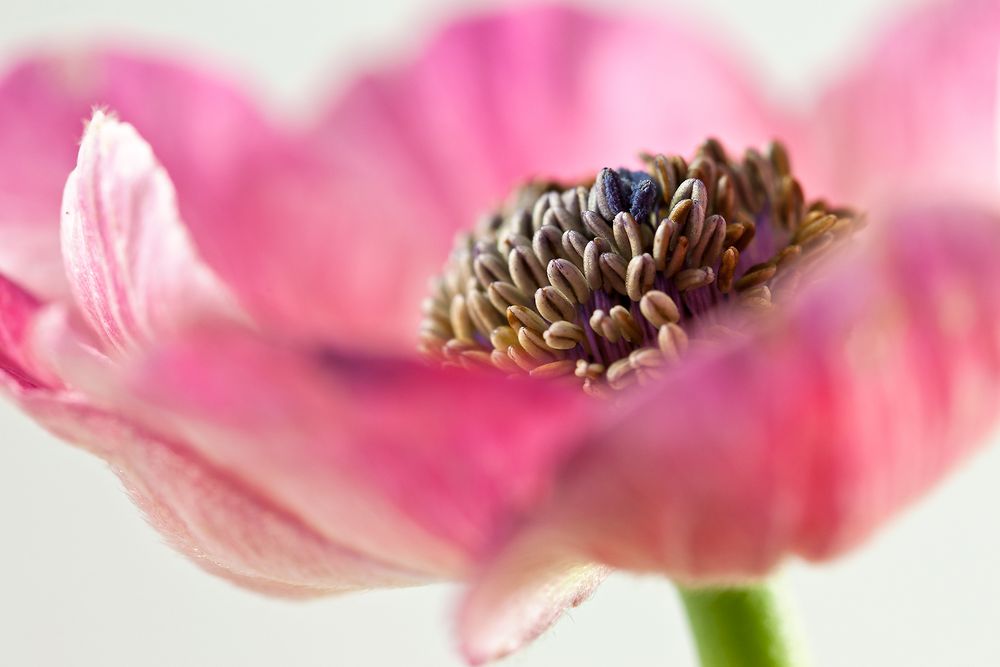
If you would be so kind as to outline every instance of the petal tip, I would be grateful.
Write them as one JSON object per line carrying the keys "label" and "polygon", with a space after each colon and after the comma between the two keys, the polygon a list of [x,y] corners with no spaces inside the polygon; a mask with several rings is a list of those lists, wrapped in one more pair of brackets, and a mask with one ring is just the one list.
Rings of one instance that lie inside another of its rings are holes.
{"label": "petal tip", "polygon": [[611,571],[607,566],[584,562],[570,562],[557,558],[532,563],[540,551],[532,548],[529,555],[516,548],[486,570],[484,578],[475,583],[460,605],[458,617],[459,648],[465,660],[472,665],[485,664],[510,655],[540,636],[569,610],[589,599]]}

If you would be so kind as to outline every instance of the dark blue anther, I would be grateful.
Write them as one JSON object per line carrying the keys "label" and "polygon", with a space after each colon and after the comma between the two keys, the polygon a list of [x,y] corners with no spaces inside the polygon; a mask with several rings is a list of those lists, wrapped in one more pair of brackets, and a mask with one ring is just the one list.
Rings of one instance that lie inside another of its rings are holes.
{"label": "dark blue anther", "polygon": [[634,171],[623,167],[618,169],[618,173],[622,182],[627,183],[629,187],[633,187],[643,180],[647,180],[651,178],[650,175],[643,171],[639,170]]}
{"label": "dark blue anther", "polygon": [[658,193],[658,189],[654,181],[649,177],[643,174],[646,177],[634,183],[630,200],[630,212],[634,219],[640,223],[648,217],[655,206]]}
{"label": "dark blue anther", "polygon": [[625,209],[625,202],[620,188],[619,177],[615,172],[610,169],[604,169],[602,172],[602,184],[605,200],[612,216]]}

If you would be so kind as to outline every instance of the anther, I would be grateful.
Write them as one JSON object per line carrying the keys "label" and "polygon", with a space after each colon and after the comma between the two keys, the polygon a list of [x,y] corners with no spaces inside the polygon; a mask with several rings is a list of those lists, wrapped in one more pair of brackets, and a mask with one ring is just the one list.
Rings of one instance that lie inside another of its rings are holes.
{"label": "anther", "polygon": [[478,331],[486,336],[495,328],[503,323],[503,320],[498,312],[489,302],[483,293],[474,291],[468,293],[466,298],[469,314]]}
{"label": "anther", "polygon": [[619,342],[622,335],[620,330],[614,321],[605,311],[598,309],[593,312],[590,318],[589,323],[592,329],[595,333],[613,343]]}
{"label": "anther", "polygon": [[643,250],[642,237],[640,228],[633,216],[627,212],[622,212],[615,217],[612,230],[616,244],[626,259],[631,259],[641,254]]}
{"label": "anther", "polygon": [[600,264],[600,257],[610,251],[610,247],[607,241],[600,237],[596,237],[588,243],[584,253],[584,274],[590,289],[595,290],[600,289],[604,283],[604,280]]}
{"label": "anther", "polygon": [[545,331],[548,326],[539,314],[529,308],[522,306],[515,305],[510,307],[506,311],[507,321],[512,328],[517,329],[524,327],[534,330],[540,333]]}
{"label": "anther", "polygon": [[[537,378],[569,378],[593,396],[606,397],[617,390],[654,381],[685,356],[691,336],[706,350],[744,334],[734,327],[752,326],[794,292],[801,277],[824,262],[830,248],[862,227],[865,219],[846,208],[831,207],[821,200],[806,201],[783,146],[774,143],[763,152],[752,149],[731,158],[716,139],[705,140],[689,162],[677,155],[642,155],[647,171],[604,168],[591,180],[567,187],[537,180],[518,188],[509,205],[483,217],[475,234],[461,233],[442,275],[434,280],[422,308],[419,349],[446,365],[478,370],[489,365],[507,374],[528,373]],[[715,312],[731,308],[732,320]],[[744,269],[748,255],[759,263]]]}
{"label": "anther", "polygon": [[534,298],[536,309],[546,320],[553,323],[561,321],[571,321],[575,319],[576,313],[574,305],[564,294],[561,290],[554,286],[549,285],[538,289]]}
{"label": "anther", "polygon": [[640,302],[640,310],[646,320],[653,326],[657,328],[665,324],[679,322],[681,317],[679,308],[670,296],[658,290],[652,290],[643,295]]}
{"label": "anther", "polygon": [[777,266],[770,263],[765,263],[753,266],[740,278],[735,282],[735,289],[741,292],[751,288],[765,283],[773,277],[777,271]]}
{"label": "anther", "polygon": [[572,374],[574,372],[577,362],[574,360],[558,360],[544,364],[533,369],[529,372],[531,376],[541,378],[556,378]]}
{"label": "anther", "polygon": [[680,291],[684,292],[706,286],[713,282],[715,275],[713,271],[710,267],[702,267],[682,271],[677,274],[674,281],[677,287]]}
{"label": "anther", "polygon": [[680,270],[686,261],[689,245],[689,239],[685,236],[680,236],[677,240],[675,246],[663,272],[666,277],[674,277]]}
{"label": "anther", "polygon": [[656,230],[653,241],[652,254],[657,271],[664,271],[669,258],[670,246],[676,227],[676,223],[668,218],[661,221]]}
{"label": "anther", "polygon": [[550,262],[547,268],[547,276],[550,284],[558,290],[568,299],[576,303],[584,303],[590,297],[590,289],[587,278],[575,265],[564,259],[555,259]]}
{"label": "anther", "polygon": [[508,261],[509,273],[515,284],[521,291],[528,294],[532,293],[540,286],[545,283],[545,273],[541,263],[530,247],[518,246],[511,250]]}
{"label": "anther", "polygon": [[474,340],[474,328],[466,306],[465,298],[461,295],[454,295],[450,310],[450,324],[457,340],[470,342]]}
{"label": "anther", "polygon": [[622,306],[618,305],[613,307],[609,313],[611,319],[617,327],[623,337],[630,342],[635,343],[641,342],[642,338],[642,331],[632,316],[631,312]]}
{"label": "anther", "polygon": [[651,289],[655,279],[655,263],[649,254],[636,255],[628,264],[626,271],[626,292],[632,301],[638,302],[647,291]]}
{"label": "anther", "polygon": [[562,237],[562,244],[564,251],[565,257],[580,269],[584,268],[584,253],[589,242],[583,234],[575,230],[571,230],[564,233]]}
{"label": "anther", "polygon": [[526,327],[524,327],[518,330],[518,341],[523,349],[534,359],[542,364],[552,360],[557,356],[552,348],[548,346],[542,334]]}
{"label": "anther", "polygon": [[627,275],[627,266],[625,260],[618,253],[608,252],[602,254],[599,259],[599,267],[605,283],[617,292],[623,294],[627,293],[625,280]]}
{"label": "anther", "polygon": [[560,256],[562,241],[562,234],[560,230],[553,226],[549,225],[544,225],[535,233],[532,243],[532,247],[536,256],[542,265],[547,265],[551,260]]}
{"label": "anther", "polygon": [[559,321],[552,324],[547,331],[543,334],[545,342],[553,349],[562,350],[569,350],[575,347],[582,342],[585,336],[584,330],[578,325],[565,321]]}
{"label": "anther", "polygon": [[665,358],[669,361],[677,361],[686,350],[688,345],[688,337],[682,328],[676,324],[669,323],[659,328],[657,339],[659,349]]}
{"label": "anther", "polygon": [[588,231],[594,237],[604,239],[609,245],[609,249],[614,241],[613,233],[611,228],[603,217],[595,211],[589,210],[582,213],[582,219]]}
{"label": "anther", "polygon": [[508,326],[501,326],[494,329],[490,335],[490,341],[494,348],[505,352],[508,348],[518,344],[517,337],[517,332],[512,328]]}
{"label": "anther", "polygon": [[732,290],[734,281],[735,273],[739,259],[739,251],[734,247],[730,246],[722,255],[718,278],[718,284],[721,293],[727,294]]}
{"label": "anther", "polygon": [[515,286],[509,283],[502,281],[498,281],[488,286],[487,295],[492,305],[496,308],[498,312],[506,312],[506,309],[512,305],[521,305],[526,306],[530,303],[527,295]]}
{"label": "anther", "polygon": [[490,284],[497,281],[510,279],[510,275],[506,267],[503,262],[498,256],[490,254],[484,254],[476,258],[474,264],[474,271],[483,289],[487,289]]}

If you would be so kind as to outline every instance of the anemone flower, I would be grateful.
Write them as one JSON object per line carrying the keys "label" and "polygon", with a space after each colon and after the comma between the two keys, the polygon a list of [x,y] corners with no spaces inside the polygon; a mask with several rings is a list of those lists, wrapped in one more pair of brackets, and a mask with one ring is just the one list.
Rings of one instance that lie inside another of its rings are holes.
{"label": "anemone flower", "polygon": [[588,596],[609,568],[663,573],[681,584],[704,664],[791,664],[761,581],[787,557],[825,560],[854,547],[974,449],[993,425],[1000,401],[1000,216],[997,211],[996,88],[1000,9],[988,0],[966,0],[906,16],[803,117],[771,107],[740,70],[693,31],[627,14],[606,15],[555,6],[501,11],[452,24],[411,61],[363,75],[329,103],[311,126],[293,130],[268,120],[237,88],[198,68],[110,51],[45,55],[22,62],[0,83],[0,367],[5,395],[50,430],[106,459],[150,521],[177,549],[211,572],[267,594],[299,596],[445,580],[467,583],[457,625],[466,658],[477,663],[511,652]]}

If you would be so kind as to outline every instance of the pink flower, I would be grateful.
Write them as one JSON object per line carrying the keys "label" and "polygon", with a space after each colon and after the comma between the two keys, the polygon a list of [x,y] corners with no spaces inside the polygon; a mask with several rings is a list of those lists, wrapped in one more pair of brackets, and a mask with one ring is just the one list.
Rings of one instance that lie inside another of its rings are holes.
{"label": "pink flower", "polygon": [[[510,652],[590,594],[608,567],[663,572],[682,581],[726,581],[763,575],[791,555],[820,561],[852,548],[981,443],[1000,409],[1000,224],[997,209],[997,52],[1000,10],[989,0],[966,0],[918,11],[885,34],[877,49],[801,118],[760,101],[744,73],[690,32],[640,17],[613,17],[557,7],[513,10],[453,24],[411,62],[361,77],[304,132],[277,127],[230,84],[183,66],[106,51],[26,60],[0,83],[0,377],[5,394],[52,431],[106,459],[154,526],[202,568],[268,594],[302,595],[457,578],[469,582],[458,625],[464,652],[474,662]],[[576,179],[606,164],[631,164],[640,148],[688,150],[712,134],[734,148],[787,137],[810,194],[829,194],[870,210],[871,227],[858,251],[839,254],[824,273],[744,338],[680,363],[661,379],[601,402],[559,382],[514,380],[420,363],[413,353],[427,279],[441,269],[453,238],[516,183],[536,173]],[[96,104],[78,152],[80,125]]]}

